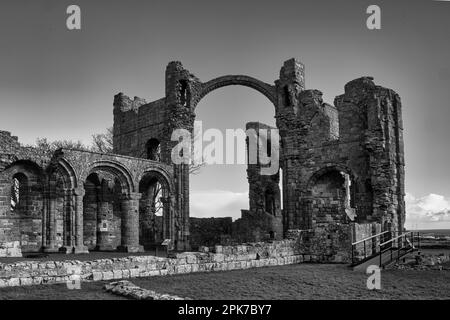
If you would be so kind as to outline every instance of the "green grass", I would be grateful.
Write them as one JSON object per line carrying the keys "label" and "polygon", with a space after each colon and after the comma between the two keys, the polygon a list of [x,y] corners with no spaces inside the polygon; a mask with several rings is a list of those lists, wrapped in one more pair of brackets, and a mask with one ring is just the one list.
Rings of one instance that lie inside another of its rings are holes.
{"label": "green grass", "polygon": [[[301,264],[285,266],[260,268],[223,272],[203,273],[157,277],[130,279],[136,285],[159,292],[197,299],[343,299],[450,299],[450,271],[443,271],[387,270],[381,272],[381,281],[382,289],[378,291],[371,291],[366,288],[367,275],[360,272],[355,272],[342,265]],[[120,298],[106,293],[102,289],[104,282],[95,283],[82,283],[82,290],[68,290],[65,285],[55,285],[9,288],[0,289],[0,299],[118,299]]]}

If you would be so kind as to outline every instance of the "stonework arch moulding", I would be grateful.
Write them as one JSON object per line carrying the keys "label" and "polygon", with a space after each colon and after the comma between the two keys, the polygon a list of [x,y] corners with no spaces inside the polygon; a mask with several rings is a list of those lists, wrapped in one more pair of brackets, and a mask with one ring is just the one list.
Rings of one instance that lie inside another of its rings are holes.
{"label": "stonework arch moulding", "polygon": [[277,99],[275,86],[271,85],[252,77],[244,75],[225,75],[227,76],[222,76],[201,84],[199,92],[196,97],[194,103],[194,107],[199,103],[201,99],[211,92],[222,87],[230,86],[235,85],[239,85],[248,87],[252,88],[266,96],[274,106],[276,109],[277,103]]}
{"label": "stonework arch moulding", "polygon": [[131,174],[127,168],[121,164],[121,163],[109,160],[99,160],[88,164],[87,168],[83,172],[79,177],[79,181],[85,182],[89,175],[98,171],[104,171],[108,172],[112,174],[117,178],[118,178],[121,184],[122,192],[127,195],[135,192],[136,187]]}
{"label": "stonework arch moulding", "polygon": [[156,167],[152,167],[144,170],[138,177],[137,181],[138,185],[139,185],[142,180],[143,179],[147,177],[153,177],[155,178],[167,188],[169,194],[173,194],[175,191],[175,187],[172,175],[162,168]]}

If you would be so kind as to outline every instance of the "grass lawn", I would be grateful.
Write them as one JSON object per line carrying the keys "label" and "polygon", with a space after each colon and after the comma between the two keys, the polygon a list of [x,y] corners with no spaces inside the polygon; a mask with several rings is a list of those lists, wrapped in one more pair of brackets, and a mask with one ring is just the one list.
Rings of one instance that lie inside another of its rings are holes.
{"label": "grass lawn", "polygon": [[[162,293],[166,293],[196,299],[371,299],[450,299],[450,271],[385,270],[381,274],[381,282],[382,288],[379,292],[366,289],[366,281],[367,277],[364,273],[352,271],[345,266],[341,265],[306,264],[260,268],[223,272],[203,273],[131,279],[136,285]],[[65,285],[55,285],[9,288],[0,289],[0,299],[121,299],[103,291],[104,281],[93,283],[82,283],[82,290],[68,290]]]}

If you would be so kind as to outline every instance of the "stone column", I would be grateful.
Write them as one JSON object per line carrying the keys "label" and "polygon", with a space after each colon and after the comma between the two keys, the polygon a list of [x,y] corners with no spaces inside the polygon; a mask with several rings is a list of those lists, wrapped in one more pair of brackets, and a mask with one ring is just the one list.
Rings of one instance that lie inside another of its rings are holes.
{"label": "stone column", "polygon": [[170,215],[169,202],[167,198],[165,197],[160,197],[160,200],[163,206],[163,211],[162,220],[163,218],[162,225],[162,230],[163,238],[166,239],[170,238],[169,234],[170,222]]}
{"label": "stone column", "polygon": [[44,214],[46,214],[47,218],[46,224],[47,228],[46,233],[46,242],[43,247],[43,252],[49,253],[53,252],[57,252],[59,251],[56,244],[56,206],[55,191],[47,190],[44,194]]}
{"label": "stone column", "polygon": [[139,245],[139,200],[141,197],[141,193],[131,193],[128,195],[124,195],[121,203],[122,211],[121,241],[121,246],[117,247],[119,251],[128,252],[144,252],[143,246]]}
{"label": "stone column", "polygon": [[80,253],[89,253],[87,246],[84,245],[83,240],[83,198],[85,194],[85,190],[82,188],[77,188],[73,190],[73,192],[75,205],[75,244],[73,252],[77,254]]}
{"label": "stone column", "polygon": [[48,194],[46,190],[44,190],[43,193],[43,200],[42,219],[41,224],[42,228],[41,235],[41,250],[44,251],[46,246],[47,246],[47,242],[48,236],[47,238],[47,233],[48,225],[47,227],[48,215],[48,203],[47,198],[48,200]]}
{"label": "stone column", "polygon": [[170,195],[166,197],[161,197],[161,201],[163,204],[163,223],[164,239],[171,239],[172,241],[170,248],[171,250],[173,249],[182,250],[186,249],[186,242],[183,237],[183,233],[185,230],[185,225],[180,212],[176,212],[176,199],[174,195]]}
{"label": "stone column", "polygon": [[64,189],[63,219],[64,223],[63,228],[63,247],[60,248],[59,251],[69,254],[73,252],[74,242],[74,210],[73,189]]}

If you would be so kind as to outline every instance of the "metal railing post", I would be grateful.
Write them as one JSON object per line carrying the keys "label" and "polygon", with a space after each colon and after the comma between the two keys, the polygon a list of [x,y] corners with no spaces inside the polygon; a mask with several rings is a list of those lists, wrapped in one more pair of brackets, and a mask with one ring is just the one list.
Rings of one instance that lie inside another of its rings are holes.
{"label": "metal railing post", "polygon": [[379,262],[379,266],[381,269],[382,265],[382,253],[380,249],[379,257],[380,255]]}
{"label": "metal railing post", "polygon": [[420,234],[418,231],[417,235],[418,233],[418,248],[420,248]]}
{"label": "metal railing post", "polygon": [[352,264],[354,264],[354,245],[352,245]]}
{"label": "metal railing post", "polygon": [[363,242],[364,246],[364,258],[366,258],[366,242],[365,241]]}

